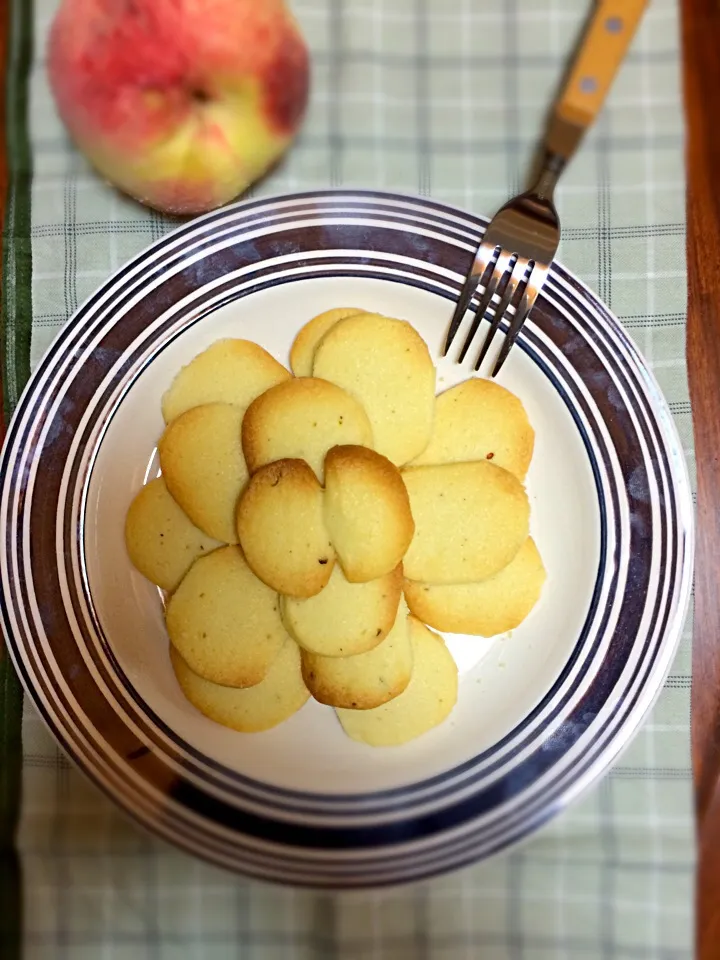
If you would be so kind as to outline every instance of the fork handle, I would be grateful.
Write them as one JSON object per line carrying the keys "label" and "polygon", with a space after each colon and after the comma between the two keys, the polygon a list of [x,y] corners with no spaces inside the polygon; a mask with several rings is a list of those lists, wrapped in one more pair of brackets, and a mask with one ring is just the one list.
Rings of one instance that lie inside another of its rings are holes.
{"label": "fork handle", "polygon": [[546,139],[546,147],[550,153],[566,161],[572,156],[585,131],[591,126],[599,112],[636,31],[649,0],[598,0],[552,113]]}

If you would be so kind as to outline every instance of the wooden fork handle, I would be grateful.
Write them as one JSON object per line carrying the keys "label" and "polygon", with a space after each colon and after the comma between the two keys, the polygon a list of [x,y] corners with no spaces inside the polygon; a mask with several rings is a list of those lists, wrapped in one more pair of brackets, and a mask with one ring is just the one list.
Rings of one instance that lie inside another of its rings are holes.
{"label": "wooden fork handle", "polygon": [[585,131],[592,124],[599,112],[636,31],[649,0],[598,0],[591,16],[585,33],[555,105],[548,133],[548,148],[567,160]]}

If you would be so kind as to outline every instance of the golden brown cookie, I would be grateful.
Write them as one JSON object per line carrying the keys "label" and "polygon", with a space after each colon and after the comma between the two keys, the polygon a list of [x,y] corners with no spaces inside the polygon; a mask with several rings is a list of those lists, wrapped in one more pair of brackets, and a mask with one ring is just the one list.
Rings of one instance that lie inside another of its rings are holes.
{"label": "golden brown cookie", "polygon": [[163,477],[159,477],[144,485],[133,500],[126,516],[125,527],[125,543],[132,563],[145,577],[164,590],[173,592],[195,559],[221,546],[220,542],[207,536],[191,522],[169,493]]}
{"label": "golden brown cookie", "polygon": [[234,404],[245,410],[254,399],[270,387],[289,378],[291,374],[264,349],[254,342],[241,339],[223,339],[215,342],[181,369],[162,398],[162,413],[167,424],[189,409],[210,403],[219,402]]}
{"label": "golden brown cookie", "polygon": [[343,319],[361,312],[357,307],[331,309],[320,314],[312,319],[302,327],[295,339],[290,352],[290,362],[292,370],[296,377],[311,377],[314,355],[317,345],[328,330],[338,322]]}
{"label": "golden brown cookie", "polygon": [[262,581],[278,592],[295,597],[311,597],[320,592],[330,578],[335,561],[335,555],[323,518],[323,491],[313,471],[302,459],[284,459],[263,466],[254,473],[237,507],[237,529],[240,542],[249,566]]}
{"label": "golden brown cookie", "polygon": [[243,413],[242,408],[226,403],[212,403],[190,409],[173,420],[166,428],[158,444],[161,469],[169,492],[193,523],[209,536],[227,543],[236,543],[235,512],[238,499],[248,479],[248,475],[241,447],[240,436]]}
{"label": "golden brown cookie", "polygon": [[405,601],[401,600],[394,625],[383,641],[368,652],[349,657],[324,657],[301,649],[302,672],[305,683],[317,701],[330,705],[365,710],[386,702],[399,695],[408,685],[412,671],[412,651],[409,637],[408,612]]}
{"label": "golden brown cookie", "polygon": [[372,446],[372,431],[366,413],[356,401],[336,385],[316,378],[294,378],[268,390],[254,401],[248,409],[243,422],[242,437],[243,449],[251,474],[265,464],[281,459],[303,459],[310,465],[322,483],[323,477],[323,462],[327,451],[337,444],[350,443]]}
{"label": "golden brown cookie", "polygon": [[369,313],[363,313],[341,320],[329,329],[316,348],[312,375],[331,381],[344,389],[363,406],[372,425],[374,448],[398,466],[405,464],[419,455],[427,445],[431,435],[435,403],[435,369],[426,344],[409,323]]}
{"label": "golden brown cookie", "polygon": [[512,473],[520,480],[524,480],[532,457],[534,442],[534,432],[519,398],[492,380],[482,379],[470,379],[438,395],[436,399],[435,418],[432,436],[427,447],[413,462],[412,466],[480,460],[488,460]]}
{"label": "golden brown cookie", "polygon": [[523,486],[513,474],[487,461],[405,468],[403,475],[415,524],[415,534],[403,562],[407,579],[433,583],[471,583],[494,575],[512,560],[529,534],[529,502]]}
{"label": "golden brown cookie", "polygon": [[414,527],[407,491],[400,472],[388,459],[364,447],[346,445],[334,447],[328,452],[325,462],[325,522],[345,575],[350,582],[362,582],[375,579],[394,569],[403,557],[413,537]]}
{"label": "golden brown cookie", "polygon": [[350,583],[345,577],[339,565],[336,565],[328,583],[320,593],[308,599],[281,598],[281,613],[287,630],[305,650],[324,656],[353,656],[370,650],[383,641],[395,622],[402,590],[402,569],[401,564],[383,577],[363,583]]}
{"label": "golden brown cookie", "polygon": [[184,695],[199,711],[213,721],[240,732],[258,732],[272,728],[287,719],[302,707],[310,695],[303,682],[300,667],[300,655],[297,645],[288,638],[262,681],[254,686],[242,689],[219,685],[204,679],[193,672],[174,647],[169,647],[172,667]]}
{"label": "golden brown cookie", "polygon": [[410,617],[410,635],[413,652],[413,668],[411,680],[404,692],[390,702],[370,710],[338,709],[337,715],[346,733],[354,740],[373,746],[396,746],[409,742],[442,723],[449,715],[457,701],[458,677],[457,667],[443,640],[414,618]]}
{"label": "golden brown cookie", "polygon": [[166,625],[171,642],[194,673],[214,683],[240,687],[253,686],[263,680],[288,637],[281,619],[277,594],[258,579],[249,568],[239,547],[227,545],[196,561],[169,600],[166,611]]}
{"label": "golden brown cookie", "polygon": [[526,618],[538,600],[547,575],[533,538],[528,538],[510,563],[496,574],[480,582],[464,584],[431,584],[405,580],[405,595],[410,609],[414,616],[439,630],[490,637],[515,628]]}

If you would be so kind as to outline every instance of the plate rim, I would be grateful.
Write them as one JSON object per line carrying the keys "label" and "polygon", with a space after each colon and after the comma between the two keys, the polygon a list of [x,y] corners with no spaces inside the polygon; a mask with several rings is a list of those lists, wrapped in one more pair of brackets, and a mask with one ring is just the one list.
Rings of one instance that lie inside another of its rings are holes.
{"label": "plate rim", "polygon": [[[631,729],[626,721],[621,729],[626,735],[609,741],[616,748],[608,760],[610,745],[606,745],[582,779],[566,789],[564,806],[589,787],[629,744],[661,691],[677,650],[689,606],[694,554],[694,521],[689,472],[676,426],[658,383],[639,351],[618,320],[590,288],[560,264],[555,264],[566,280],[599,312],[608,318],[635,362],[635,371],[642,374],[662,440],[672,440],[672,456],[670,462],[670,476],[684,511],[678,518],[678,534],[684,538],[683,574],[680,600],[671,625],[664,631],[665,653],[662,673],[651,692],[643,688],[645,704],[634,711],[635,724]],[[109,292],[119,277],[134,267],[146,262],[150,253],[218,218],[231,217],[258,208],[272,208],[283,202],[359,200],[368,202],[405,203],[422,210],[428,207],[434,212],[464,221],[472,221],[480,230],[489,222],[486,218],[434,200],[409,194],[371,190],[338,189],[309,191],[243,200],[183,223],[151,243],[124,264],[96,288],[55,336],[28,381],[18,401],[0,458],[0,467],[5,467],[9,461],[16,425],[57,348],[69,335],[87,305],[103,292]],[[26,684],[18,650],[8,628],[3,601],[1,619],[9,653],[31,699],[63,749],[73,754],[63,735],[46,715],[33,686]],[[95,779],[85,763],[74,757],[86,774]],[[667,644],[667,638],[674,630],[674,642]],[[118,797],[110,792],[111,799],[118,805]],[[5,481],[0,489],[4,496]],[[548,818],[558,811],[547,812]],[[126,809],[137,821],[133,811]],[[0,548],[4,557],[4,542]],[[187,847],[197,855],[197,849]],[[174,843],[182,845],[175,836]]]}

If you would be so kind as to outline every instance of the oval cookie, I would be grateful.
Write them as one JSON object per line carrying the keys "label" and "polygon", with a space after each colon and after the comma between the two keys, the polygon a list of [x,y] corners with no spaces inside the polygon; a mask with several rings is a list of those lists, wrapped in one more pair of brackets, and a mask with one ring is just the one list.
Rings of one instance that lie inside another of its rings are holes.
{"label": "oval cookie", "polygon": [[492,380],[470,379],[444,392],[436,398],[435,417],[432,435],[429,444],[412,465],[436,464],[487,459],[511,472],[520,480],[524,480],[532,457],[534,442],[534,433],[524,408],[518,397]]}
{"label": "oval cookie", "polygon": [[364,407],[372,425],[374,448],[398,466],[405,464],[419,455],[427,445],[431,435],[435,401],[435,368],[424,340],[407,322],[369,313],[363,313],[341,320],[328,331],[317,346],[313,366],[313,376],[331,381],[344,389]]}
{"label": "oval cookie", "polygon": [[376,579],[394,569],[403,557],[413,537],[414,527],[407,491],[400,472],[387,458],[364,447],[347,445],[331,448],[325,460],[325,522],[346,578],[353,583]]}
{"label": "oval cookie", "polygon": [[315,378],[293,378],[268,390],[254,401],[247,410],[242,427],[242,443],[248,467],[252,473],[265,464],[282,459],[301,459],[307,462],[322,482],[323,476],[323,462],[327,451],[336,444],[349,443],[372,446],[372,432],[367,415],[358,402],[334,384]]}
{"label": "oval cookie", "polygon": [[162,398],[162,413],[167,424],[190,408],[215,402],[235,404],[245,410],[256,397],[272,386],[290,378],[290,373],[257,343],[243,339],[224,339],[215,342],[181,369]]}
{"label": "oval cookie", "polygon": [[407,468],[403,473],[415,526],[415,534],[403,562],[407,579],[435,583],[471,583],[495,574],[512,560],[529,534],[529,502],[523,486],[511,473],[486,461]]}
{"label": "oval cookie", "polygon": [[164,590],[173,591],[196,558],[221,546],[220,542],[209,537],[194,525],[168,492],[164,479],[160,476],[146,484],[134,498],[126,515],[125,530],[125,543],[132,563],[146,578]]}
{"label": "oval cookie", "polygon": [[248,479],[248,475],[241,447],[240,436],[243,411],[238,406],[222,403],[212,403],[190,409],[172,421],[166,428],[158,444],[161,469],[170,493],[194,524],[209,536],[227,543],[236,543],[235,511],[238,499]]}
{"label": "oval cookie", "polygon": [[248,564],[261,580],[277,592],[296,597],[311,597],[320,592],[329,580],[336,559],[323,518],[323,491],[314,473],[303,460],[285,459],[268,464],[254,473],[237,507],[237,532]]}
{"label": "oval cookie", "polygon": [[329,705],[363,710],[375,707],[399,696],[409,683],[413,667],[412,651],[409,634],[408,611],[405,601],[401,599],[394,625],[384,640],[377,646],[368,652],[349,657],[325,657],[302,650],[301,659],[304,682],[316,700]]}
{"label": "oval cookie", "polygon": [[490,637],[515,628],[526,618],[538,601],[546,576],[542,560],[532,538],[528,538],[510,563],[492,577],[476,583],[460,584],[431,584],[405,580],[405,594],[410,610],[416,617],[439,630]]}
{"label": "oval cookie", "polygon": [[238,546],[227,546],[197,560],[170,599],[166,611],[166,625],[171,642],[194,673],[214,683],[240,687],[253,686],[263,680],[288,636],[281,619],[277,595],[254,575],[246,563]]}
{"label": "oval cookie", "polygon": [[413,653],[413,666],[412,677],[405,691],[388,703],[371,710],[337,709],[337,715],[346,733],[354,740],[373,746],[396,746],[409,742],[442,723],[449,715],[457,700],[458,678],[457,667],[442,638],[411,616],[410,621],[410,635]]}
{"label": "oval cookie", "polygon": [[270,667],[265,677],[260,683],[244,689],[222,686],[204,679],[193,672],[174,647],[170,646],[170,659],[176,677],[183,693],[190,703],[211,720],[240,732],[258,732],[272,728],[290,717],[306,703],[310,695],[302,679],[300,667],[300,655],[296,644],[288,639]]}
{"label": "oval cookie", "polygon": [[290,353],[290,362],[292,370],[296,377],[312,377],[312,369],[315,351],[318,343],[329,329],[342,319],[363,312],[357,308],[335,308],[324,312],[313,318],[301,328],[293,343]]}
{"label": "oval cookie", "polygon": [[308,599],[281,598],[281,613],[287,630],[305,650],[324,656],[353,656],[370,650],[382,642],[390,630],[395,620],[402,591],[402,570],[401,565],[383,577],[364,583],[350,583],[345,577],[339,565],[335,566],[328,583],[320,593]]}

